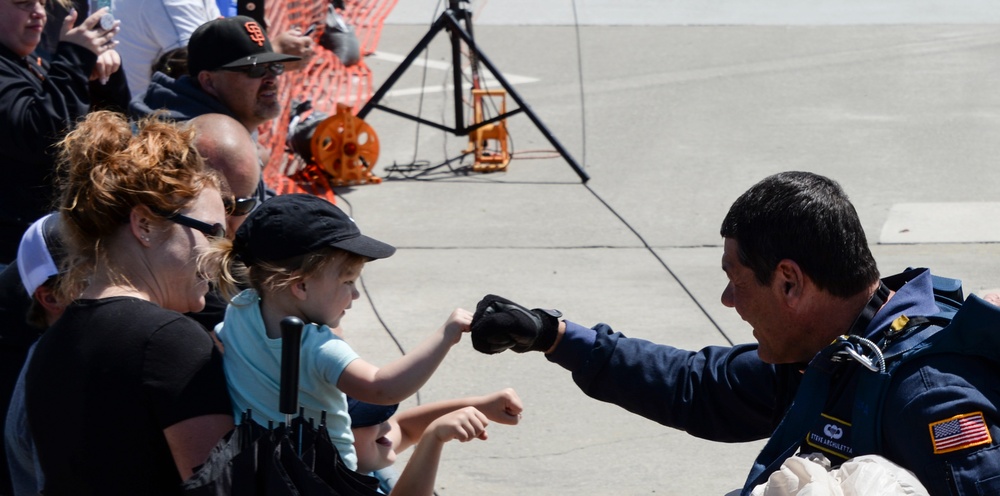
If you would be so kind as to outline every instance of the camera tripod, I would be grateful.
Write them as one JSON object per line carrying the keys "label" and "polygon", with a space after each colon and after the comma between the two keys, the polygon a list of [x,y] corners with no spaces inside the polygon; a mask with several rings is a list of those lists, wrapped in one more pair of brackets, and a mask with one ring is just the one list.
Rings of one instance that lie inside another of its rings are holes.
{"label": "camera tripod", "polygon": [[[588,175],[554,136],[493,64],[477,47],[472,36],[472,24],[471,13],[462,4],[470,0],[449,0],[449,7],[439,16],[425,35],[358,113],[357,117],[364,119],[369,112],[375,108],[460,136],[466,136],[479,128],[493,124],[523,111],[557,151],[568,162],[584,184],[590,179]],[[450,35],[452,60],[452,74],[455,114],[455,126],[451,127],[424,119],[380,104],[381,100],[417,57],[442,30],[448,30]],[[472,70],[473,88],[478,89],[479,80],[478,67],[480,63],[485,66],[513,100],[518,104],[518,108],[504,112],[492,118],[466,126],[464,104],[462,97],[462,58],[461,45],[463,41],[469,48]]]}

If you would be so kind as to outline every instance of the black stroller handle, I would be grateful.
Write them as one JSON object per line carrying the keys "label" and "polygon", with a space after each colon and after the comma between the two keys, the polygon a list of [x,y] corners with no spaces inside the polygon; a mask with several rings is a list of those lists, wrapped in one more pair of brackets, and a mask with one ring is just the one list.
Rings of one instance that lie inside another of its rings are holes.
{"label": "black stroller handle", "polygon": [[301,336],[304,324],[299,318],[292,316],[287,316],[280,321],[282,340],[282,352],[279,401],[279,411],[287,415],[298,413],[299,366],[300,356]]}

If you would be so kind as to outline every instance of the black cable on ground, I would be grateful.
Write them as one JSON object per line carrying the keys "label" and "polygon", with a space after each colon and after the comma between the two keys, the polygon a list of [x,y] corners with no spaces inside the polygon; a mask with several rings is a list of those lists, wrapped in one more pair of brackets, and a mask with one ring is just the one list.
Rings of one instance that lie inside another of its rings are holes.
{"label": "black cable on ground", "polygon": [[[419,148],[420,125],[418,122],[415,127],[414,148],[414,155],[410,164],[404,164],[398,165],[394,163],[393,166],[385,168],[387,172],[385,179],[388,179],[395,172],[401,173],[406,179],[408,171],[418,170],[429,164],[427,161],[417,161],[417,157]],[[418,102],[417,117],[422,114],[424,99],[429,57],[429,47],[424,50],[424,58]],[[434,23],[443,4],[443,0],[439,0],[435,8],[434,13],[431,19],[431,26]]]}
{"label": "black cable on ground", "polygon": [[[382,317],[377,308],[366,285],[362,274],[358,279],[362,290],[377,320],[395,344],[401,355],[405,355],[406,351],[398,339]],[[347,208],[347,214],[353,217],[353,207],[349,201],[341,195],[338,195],[339,200],[346,204]],[[416,401],[418,405],[422,404],[420,396],[420,391],[418,390],[415,395]]]}
{"label": "black cable on ground", "polygon": [[712,317],[705,308],[670,267],[656,252],[636,229],[631,225],[595,191],[587,184],[583,184],[584,188],[586,189],[614,215],[620,220],[622,224],[630,230],[643,245],[646,250],[651,254],[670,275],[709,321],[718,331],[731,347],[734,343],[717,322]]}
{"label": "black cable on ground", "polygon": [[[631,225],[592,188],[584,182],[583,186],[633,233],[646,249],[670,275],[717,330],[731,347],[734,343],[721,327],[712,317],[705,308],[669,266],[655,251],[635,228]],[[576,38],[578,76],[580,92],[582,147],[582,155],[581,164],[586,165],[586,146],[587,142],[586,123],[586,113],[582,56],[582,45],[579,20],[577,11],[576,0],[571,0]]]}
{"label": "black cable on ground", "polygon": [[584,82],[584,78],[582,56],[582,45],[580,27],[577,10],[576,0],[571,1],[574,23],[577,53],[577,62],[581,116],[581,131],[582,139],[581,162],[582,166],[586,167],[586,147],[587,141],[585,96],[583,86]]}

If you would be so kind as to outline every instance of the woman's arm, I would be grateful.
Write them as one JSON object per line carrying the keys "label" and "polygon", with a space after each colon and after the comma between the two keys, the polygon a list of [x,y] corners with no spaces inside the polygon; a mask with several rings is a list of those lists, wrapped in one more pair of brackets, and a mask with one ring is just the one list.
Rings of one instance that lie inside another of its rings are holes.
{"label": "woman's arm", "polygon": [[207,459],[209,454],[223,436],[235,427],[231,415],[213,414],[195,417],[184,420],[165,428],[163,432],[183,481],[190,478],[195,468],[203,464]]}

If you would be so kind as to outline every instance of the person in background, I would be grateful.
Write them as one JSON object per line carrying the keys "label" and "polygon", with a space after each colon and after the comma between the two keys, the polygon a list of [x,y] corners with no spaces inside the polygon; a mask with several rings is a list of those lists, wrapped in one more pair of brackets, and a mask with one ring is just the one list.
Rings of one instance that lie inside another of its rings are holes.
{"label": "person in background", "polygon": [[[117,18],[123,20],[122,29],[118,37],[123,69],[127,75],[130,92],[134,96],[145,92],[150,83],[152,75],[158,71],[175,79],[187,73],[186,67],[187,47],[192,33],[203,24],[221,17],[218,6],[211,0],[113,0],[111,4],[111,12]],[[303,34],[300,29],[295,28],[279,34],[273,40],[275,52],[302,57],[301,62],[290,61],[286,70],[297,70],[313,57],[312,38]],[[161,64],[172,59],[172,64]]]}
{"label": "person in background", "polygon": [[[22,238],[19,246],[17,262],[10,267],[16,267],[23,295],[31,295],[25,309],[21,309],[21,324],[3,329],[5,337],[15,333],[37,337],[61,316],[66,307],[54,295],[59,282],[64,252],[59,231],[59,214],[48,214],[31,225]],[[33,440],[31,439],[24,402],[25,377],[23,364],[30,360],[34,347],[34,339],[21,361],[22,367],[16,378],[16,384],[10,395],[9,409],[5,409],[4,436],[5,463],[1,470],[9,472],[12,493],[16,496],[41,494],[44,482],[43,474],[38,469]],[[5,307],[10,301],[4,301]]]}
{"label": "person in background", "polygon": [[515,426],[519,422],[523,408],[520,398],[513,389],[507,388],[487,395],[434,402],[397,412],[398,405],[374,405],[348,397],[349,411],[358,459],[358,473],[371,474],[392,466],[398,454],[415,445],[415,449],[398,479],[382,486],[382,491],[393,496],[430,496],[434,494],[434,485],[444,444],[453,440],[465,442],[475,439],[487,440],[486,428],[489,421]]}
{"label": "person in background", "polygon": [[145,92],[150,82],[153,66],[162,54],[186,47],[192,33],[203,24],[220,17],[220,13],[214,1],[210,0],[113,0],[111,4],[111,13],[118,19],[123,21],[120,32],[117,38],[120,42],[118,50],[122,58],[122,67],[127,76],[130,93],[134,96]]}
{"label": "person in background", "polygon": [[[155,73],[145,93],[136,97],[130,104],[130,114],[136,118],[153,115],[176,121],[187,121],[203,114],[220,113],[231,117],[240,122],[256,141],[258,127],[279,115],[281,111],[278,95],[277,78],[284,72],[286,63],[301,60],[298,56],[287,55],[275,52],[263,28],[248,17],[239,16],[214,20],[200,26],[191,36],[188,46],[188,74],[175,79],[162,73]],[[262,178],[259,183],[258,200],[262,201],[270,195]],[[264,161],[258,156],[259,165],[262,170]]]}
{"label": "person in background", "polygon": [[[207,459],[209,452],[234,425],[220,353],[202,327],[181,313],[201,310],[210,279],[219,271],[198,261],[212,241],[225,237],[225,213],[217,173],[207,168],[193,146],[194,132],[154,118],[139,121],[135,135],[125,116],[104,110],[90,113],[60,144],[61,176],[59,210],[66,261],[56,296],[68,304],[61,318],[41,336],[26,370],[25,395],[29,426],[45,481],[44,494],[180,494],[180,483]],[[73,411],[73,421],[66,421],[67,408]]]}
{"label": "person in background", "polygon": [[258,127],[279,115],[281,110],[278,98],[277,78],[284,72],[286,63],[298,61],[300,57],[275,52],[264,29],[250,18],[242,16],[212,20],[202,25],[193,32],[188,43],[188,74],[175,79],[160,73],[154,74],[148,87],[130,103],[130,111],[134,117],[148,116],[159,110],[165,110],[162,117],[176,121],[186,121],[205,113],[221,113],[233,117],[255,136]]}
{"label": "person in background", "polygon": [[31,224],[20,241],[17,260],[0,274],[0,314],[6,324],[0,327],[0,344],[3,350],[3,371],[2,408],[0,418],[3,422],[4,448],[0,455],[1,494],[38,494],[41,488],[39,476],[34,469],[34,448],[28,433],[24,408],[24,387],[23,364],[30,358],[34,342],[62,314],[64,307],[55,297],[55,288],[58,283],[63,250],[58,230],[58,214],[49,214]]}
{"label": "person in background", "polygon": [[225,181],[228,193],[223,199],[227,214],[226,223],[227,234],[231,239],[246,217],[260,204],[259,191],[261,172],[259,167],[252,137],[238,121],[223,114],[203,114],[189,121],[188,125],[195,130],[195,148],[204,159],[207,166],[217,171]]}
{"label": "person in background", "polygon": [[[114,49],[118,23],[102,26],[100,20],[106,9],[95,12],[76,27],[77,13],[73,11],[64,19],[59,43],[50,63],[36,54],[47,18],[44,0],[1,0],[0,5],[0,129],[0,149],[4,150],[5,164],[4,190],[0,195],[0,265],[5,265],[14,260],[21,235],[33,221],[49,212],[54,197],[52,179],[56,168],[52,147],[74,123],[93,108],[127,108],[129,96],[124,76],[119,69],[120,58]],[[102,88],[98,95],[94,88]]]}
{"label": "person in background", "polygon": [[[226,235],[231,239],[246,218],[260,203],[260,199],[263,195],[260,169],[254,143],[250,135],[242,125],[231,117],[221,114],[202,114],[187,123],[196,132],[195,147],[205,160],[207,166],[219,172],[225,182],[227,193],[222,196],[226,210]],[[205,298],[206,302],[204,310],[187,314],[211,332],[223,320],[228,302],[219,292],[213,284]]]}

